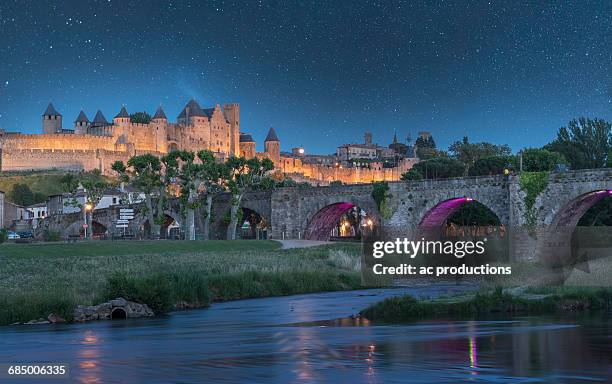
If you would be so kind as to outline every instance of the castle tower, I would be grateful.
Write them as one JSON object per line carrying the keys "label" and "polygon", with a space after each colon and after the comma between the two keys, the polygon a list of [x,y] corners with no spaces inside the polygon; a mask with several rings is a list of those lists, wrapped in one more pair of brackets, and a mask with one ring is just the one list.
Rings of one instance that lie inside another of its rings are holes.
{"label": "castle tower", "polygon": [[203,110],[195,99],[190,99],[177,118],[177,123],[184,126],[180,131],[182,149],[197,151],[203,149],[208,149],[215,151],[219,148],[218,143],[219,140],[212,140],[211,125],[210,119],[214,113],[212,109]]}
{"label": "castle tower", "polygon": [[129,125],[131,121],[130,120],[130,116],[125,107],[126,106],[122,106],[119,112],[113,119],[113,123],[116,125]]}
{"label": "castle tower", "polygon": [[223,110],[225,118],[230,124],[230,154],[237,156],[242,155],[242,138],[240,132],[240,109],[239,104],[232,103],[230,104],[226,104],[223,106]]}
{"label": "castle tower", "polygon": [[256,144],[251,135],[247,133],[240,133],[239,151],[240,150],[239,156],[245,157],[247,160],[256,157]]}
{"label": "castle tower", "polygon": [[195,99],[190,99],[177,118],[178,123],[185,125],[194,124],[198,122],[204,117],[206,117],[205,113]]}
{"label": "castle tower", "polygon": [[62,116],[54,107],[50,102],[47,108],[42,116],[42,123],[43,133],[46,134],[61,133],[62,129]]}
{"label": "castle tower", "polygon": [[163,121],[167,122],[167,118],[161,106],[159,106],[156,111],[154,115],[151,120],[152,121]]}
{"label": "castle tower", "polygon": [[280,166],[280,142],[276,134],[275,130],[271,127],[264,142],[264,151],[270,160],[274,162],[275,166]]}
{"label": "castle tower", "polygon": [[98,127],[105,126],[109,125],[109,123],[101,111],[102,110],[97,110],[97,111],[91,124],[92,127]]}
{"label": "castle tower", "polygon": [[372,144],[372,133],[370,132],[366,132],[364,135],[365,145],[371,146]]}
{"label": "castle tower", "polygon": [[156,139],[156,145],[157,151],[164,153],[168,151],[167,148],[167,131],[168,121],[166,116],[161,106],[157,108],[157,109],[154,115],[151,120],[150,124],[153,128]]}
{"label": "castle tower", "polygon": [[75,134],[84,134],[88,133],[88,129],[90,125],[90,122],[83,110],[81,110],[74,123]]}
{"label": "castle tower", "polygon": [[110,124],[105,117],[101,111],[102,110],[98,110],[95,115],[93,120],[90,125],[89,133],[96,135],[108,135],[108,131],[110,130]]}

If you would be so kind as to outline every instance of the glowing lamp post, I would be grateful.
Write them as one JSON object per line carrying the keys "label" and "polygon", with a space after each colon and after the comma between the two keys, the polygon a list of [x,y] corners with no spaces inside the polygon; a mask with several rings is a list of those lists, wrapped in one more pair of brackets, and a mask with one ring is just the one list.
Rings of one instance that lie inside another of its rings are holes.
{"label": "glowing lamp post", "polygon": [[87,219],[88,212],[93,208],[91,204],[90,203],[86,203],[84,207],[84,222],[83,226],[84,230],[84,238],[87,239],[88,220]]}

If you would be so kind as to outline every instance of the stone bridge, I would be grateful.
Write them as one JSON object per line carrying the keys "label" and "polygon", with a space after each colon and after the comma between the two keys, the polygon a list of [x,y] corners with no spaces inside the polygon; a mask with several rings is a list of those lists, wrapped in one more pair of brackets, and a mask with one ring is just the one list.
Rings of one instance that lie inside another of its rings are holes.
{"label": "stone bridge", "polygon": [[[244,196],[241,206],[245,212],[254,213],[266,222],[269,238],[328,240],[331,232],[345,212],[356,206],[363,210],[378,228],[383,228],[387,235],[397,237],[414,236],[424,229],[432,233],[441,228],[445,221],[465,203],[474,200],[489,208],[506,228],[524,228],[530,224],[531,231],[544,229],[549,233],[565,234],[574,228],[584,213],[599,200],[612,194],[612,169],[597,169],[549,173],[546,188],[537,196],[533,209],[528,211],[525,204],[526,193],[520,189],[520,175],[505,175],[389,183],[389,196],[386,202],[385,218],[381,215],[372,196],[372,184],[301,188],[296,187],[249,193]],[[511,251],[511,259],[531,259],[537,256],[546,241],[553,243],[561,239],[548,235],[515,242],[516,246]],[[224,238],[227,227],[230,198],[226,193],[215,197],[211,238]],[[117,213],[112,209],[95,211],[93,220],[110,229]],[[146,220],[137,211],[137,217],[132,224],[135,231],[142,229]],[[167,212],[167,216],[181,225],[183,221],[176,208]],[[529,214],[532,218],[528,224]]]}

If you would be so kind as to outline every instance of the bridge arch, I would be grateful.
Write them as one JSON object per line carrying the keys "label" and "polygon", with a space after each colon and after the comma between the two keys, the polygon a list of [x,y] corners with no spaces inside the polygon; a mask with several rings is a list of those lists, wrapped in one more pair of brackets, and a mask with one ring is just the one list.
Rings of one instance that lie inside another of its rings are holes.
{"label": "bridge arch", "polygon": [[332,203],[321,208],[312,216],[308,223],[304,232],[304,239],[328,241],[332,238],[358,238],[361,233],[362,227],[367,226],[369,230],[379,223],[378,215],[376,211],[369,211],[353,203],[344,201]]}
{"label": "bridge arch", "polygon": [[[509,256],[509,235],[506,227],[497,213],[490,207],[470,197],[463,196],[444,200],[436,204],[425,212],[417,226],[415,239],[424,239],[428,241],[485,241],[487,245],[483,254],[479,254],[477,258],[473,256],[462,259],[463,262],[480,263],[487,261],[506,261]],[[441,259],[445,262],[457,262],[456,258],[441,254]]]}
{"label": "bridge arch", "polygon": [[556,269],[559,274],[559,278],[566,279],[576,266],[588,262],[588,257],[581,260],[581,256],[589,255],[579,248],[578,242],[582,244],[599,241],[602,236],[606,237],[605,246],[609,249],[612,243],[609,239],[609,231],[600,231],[578,230],[580,221],[589,210],[605,199],[612,199],[612,188],[604,188],[581,194],[572,198],[560,207],[551,218],[550,224],[538,230],[545,232],[541,240],[537,244],[536,258],[541,262]]}
{"label": "bridge arch", "polygon": [[[160,238],[164,239],[167,238],[171,238],[177,235],[176,231],[180,232],[182,228],[182,219],[180,214],[165,209],[164,214],[165,219],[160,230]],[[135,235],[141,236],[144,238],[151,238],[151,227],[149,220],[146,216],[139,217],[139,219],[130,224],[130,228]],[[172,229],[177,228],[177,230]]]}
{"label": "bridge arch", "polygon": [[561,207],[553,218],[550,226],[555,229],[560,228],[572,228],[576,227],[579,221],[590,208],[605,198],[612,196],[612,189],[601,189],[582,194],[574,198]]}
{"label": "bridge arch", "polygon": [[237,233],[241,239],[262,239],[267,238],[267,234],[269,229],[270,224],[269,220],[259,212],[253,209],[240,206],[242,218],[237,224]]}
{"label": "bridge arch", "polygon": [[497,220],[488,220],[495,222],[485,223],[482,224],[501,224],[502,220],[499,215],[494,209],[471,197],[464,196],[462,197],[457,197],[441,201],[429,208],[422,217],[418,225],[421,228],[438,228],[445,224],[448,219],[465,207],[472,204],[485,209],[491,213]]}
{"label": "bridge arch", "polygon": [[92,220],[92,234],[94,237],[97,236],[101,236],[106,235],[108,231],[108,226],[103,223],[97,220]]}

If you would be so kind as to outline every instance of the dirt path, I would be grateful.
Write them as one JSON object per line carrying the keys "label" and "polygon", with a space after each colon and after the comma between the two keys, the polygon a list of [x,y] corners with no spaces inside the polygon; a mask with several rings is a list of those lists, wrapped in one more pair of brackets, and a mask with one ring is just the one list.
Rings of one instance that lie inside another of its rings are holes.
{"label": "dirt path", "polygon": [[300,248],[316,246],[328,244],[332,244],[332,242],[328,241],[305,240],[275,240],[281,243],[283,249]]}

